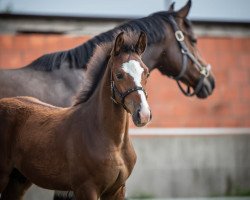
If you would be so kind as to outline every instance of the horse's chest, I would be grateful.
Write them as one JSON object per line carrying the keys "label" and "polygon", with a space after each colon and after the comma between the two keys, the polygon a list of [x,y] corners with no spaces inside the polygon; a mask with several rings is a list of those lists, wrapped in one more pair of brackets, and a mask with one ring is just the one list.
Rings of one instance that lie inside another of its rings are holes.
{"label": "horse's chest", "polygon": [[120,187],[120,186],[125,184],[125,183],[132,171],[135,164],[135,154],[130,154],[130,156],[125,155],[122,153],[120,154],[111,154],[107,160],[106,159],[107,164],[105,168],[104,176],[103,176],[106,187],[111,188],[115,188]]}
{"label": "horse's chest", "polygon": [[129,176],[132,170],[128,168],[128,166],[126,162],[125,163],[123,159],[119,158],[121,159],[116,159],[112,161],[109,165],[106,166],[103,175],[103,182],[105,186],[103,187],[108,188],[110,188],[117,187],[124,184],[127,179]]}

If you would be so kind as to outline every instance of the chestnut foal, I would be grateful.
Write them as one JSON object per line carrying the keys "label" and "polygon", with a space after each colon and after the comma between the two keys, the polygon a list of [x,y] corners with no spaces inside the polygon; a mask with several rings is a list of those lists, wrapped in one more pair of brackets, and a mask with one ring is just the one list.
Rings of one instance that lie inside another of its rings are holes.
{"label": "chestnut foal", "polygon": [[125,33],[121,32],[116,38],[113,48],[111,44],[105,44],[98,47],[88,65],[89,68],[97,68],[87,75],[88,84],[85,83],[73,107],[65,108],[55,107],[44,103],[34,98],[28,97],[5,98],[0,100],[0,186],[1,198],[10,200],[21,199],[27,188],[33,183],[44,188],[56,190],[72,190],[78,200],[95,200],[99,199],[118,200],[124,199],[125,193],[125,183],[131,173],[136,161],[136,156],[128,134],[129,112],[132,116],[135,126],[144,126],[151,120],[151,112],[146,99],[145,87],[149,71],[141,60],[141,55],[144,51],[147,43],[145,34],[141,32],[138,41],[133,33]]}

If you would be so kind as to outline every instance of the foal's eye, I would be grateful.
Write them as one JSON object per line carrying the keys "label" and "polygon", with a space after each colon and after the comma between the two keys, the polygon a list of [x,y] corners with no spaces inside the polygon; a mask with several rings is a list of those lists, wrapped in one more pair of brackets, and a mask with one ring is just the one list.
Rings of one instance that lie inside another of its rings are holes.
{"label": "foal's eye", "polygon": [[122,73],[118,73],[117,72],[116,77],[118,80],[122,80],[124,76],[123,75]]}

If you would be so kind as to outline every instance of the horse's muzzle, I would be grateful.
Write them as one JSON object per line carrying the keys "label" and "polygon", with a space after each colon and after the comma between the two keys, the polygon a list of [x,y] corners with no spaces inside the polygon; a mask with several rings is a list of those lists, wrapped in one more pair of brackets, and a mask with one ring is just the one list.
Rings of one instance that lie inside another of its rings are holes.
{"label": "horse's muzzle", "polygon": [[152,117],[152,114],[150,109],[146,108],[141,108],[137,109],[132,115],[132,118],[134,123],[137,127],[141,127],[146,125],[147,123],[151,121]]}
{"label": "horse's muzzle", "polygon": [[215,82],[213,77],[212,76],[208,76],[208,77],[204,79],[202,88],[200,90],[196,95],[197,95],[197,97],[202,99],[206,98],[212,94],[215,87]]}

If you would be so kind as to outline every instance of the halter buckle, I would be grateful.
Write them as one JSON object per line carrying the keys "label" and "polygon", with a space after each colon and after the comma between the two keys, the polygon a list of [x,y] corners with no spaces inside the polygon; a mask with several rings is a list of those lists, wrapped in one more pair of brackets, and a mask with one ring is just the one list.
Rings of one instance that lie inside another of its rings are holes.
{"label": "halter buckle", "polygon": [[184,41],[184,35],[182,31],[178,30],[175,32],[175,36],[177,40],[177,41],[182,42],[180,41]]}
{"label": "halter buckle", "polygon": [[206,78],[209,76],[209,71],[206,67],[202,67],[200,71],[200,74],[204,75]]}

